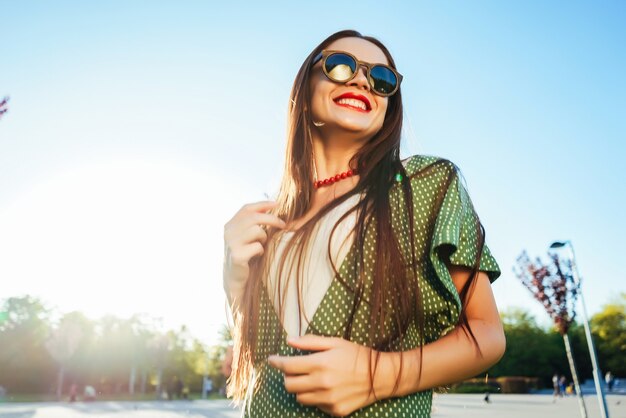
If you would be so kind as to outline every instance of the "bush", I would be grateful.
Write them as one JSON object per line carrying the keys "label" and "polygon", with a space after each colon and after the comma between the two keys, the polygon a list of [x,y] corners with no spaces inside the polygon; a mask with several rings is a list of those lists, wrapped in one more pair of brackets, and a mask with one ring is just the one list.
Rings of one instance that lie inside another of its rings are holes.
{"label": "bush", "polygon": [[502,389],[502,393],[529,393],[530,389],[538,389],[540,385],[540,379],[535,377],[513,376],[507,376],[503,377],[500,377],[496,379]]}
{"label": "bush", "polygon": [[449,391],[451,393],[483,393],[487,392],[494,393],[528,393],[532,389],[538,389],[540,386],[540,379],[535,377],[515,376],[504,376],[506,377],[491,378],[487,379],[479,378],[470,379],[452,386]]}
{"label": "bush", "polygon": [[500,389],[498,386],[490,384],[478,384],[466,383],[462,383],[452,387],[448,393],[462,393],[466,394],[471,393],[487,393],[485,392],[494,393],[499,393]]}
{"label": "bush", "polygon": [[501,391],[500,385],[495,378],[491,378],[486,380],[483,378],[474,378],[452,385],[448,392],[451,393],[483,393],[487,392],[492,393],[500,393]]}

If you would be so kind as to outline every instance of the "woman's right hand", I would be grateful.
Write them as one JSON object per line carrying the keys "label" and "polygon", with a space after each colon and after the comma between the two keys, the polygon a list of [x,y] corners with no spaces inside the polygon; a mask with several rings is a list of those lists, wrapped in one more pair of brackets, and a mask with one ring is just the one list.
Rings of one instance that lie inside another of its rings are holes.
{"label": "woman's right hand", "polygon": [[287,226],[284,221],[277,216],[267,212],[276,207],[277,203],[272,201],[263,201],[244,205],[224,226],[224,261],[223,284],[232,305],[232,293],[234,292],[238,294],[242,292],[249,275],[249,263],[252,258],[263,254],[267,236],[264,226],[271,226],[283,229]]}

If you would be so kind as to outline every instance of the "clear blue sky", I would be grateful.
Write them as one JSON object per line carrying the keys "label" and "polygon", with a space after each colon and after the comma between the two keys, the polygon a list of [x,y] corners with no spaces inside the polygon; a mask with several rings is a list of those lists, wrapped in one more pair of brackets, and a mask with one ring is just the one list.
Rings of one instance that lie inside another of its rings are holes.
{"label": "clear blue sky", "polygon": [[190,324],[193,332],[208,341],[225,318],[221,286],[222,226],[241,205],[275,192],[283,161],[286,107],[293,78],[303,59],[316,44],[336,30],[352,28],[381,39],[390,49],[402,74],[405,111],[404,156],[419,153],[446,157],[459,165],[487,232],[487,242],[504,271],[493,287],[501,311],[513,306],[525,307],[542,319],[542,311],[511,272],[517,256],[526,248],[532,256],[543,255],[552,240],[571,239],[576,249],[590,314],[626,288],[620,263],[624,246],[626,194],[621,166],[626,140],[626,3],[620,1],[440,2],[286,2],[247,3],[117,1],[92,3],[60,1],[0,2],[2,37],[0,44],[0,96],[10,95],[9,110],[0,123],[0,298],[26,293],[37,295],[64,311],[79,309],[96,316],[107,311],[120,314],[142,311]]}

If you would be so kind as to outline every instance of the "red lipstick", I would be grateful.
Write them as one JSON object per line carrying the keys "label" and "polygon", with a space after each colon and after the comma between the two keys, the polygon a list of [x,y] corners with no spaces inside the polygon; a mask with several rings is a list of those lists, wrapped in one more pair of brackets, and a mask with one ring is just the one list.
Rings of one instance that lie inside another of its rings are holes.
{"label": "red lipstick", "polygon": [[[339,100],[343,98],[347,98],[359,100],[365,103],[367,113],[371,110],[371,105],[369,99],[363,95],[353,93],[349,92],[347,92],[333,99],[336,103]],[[356,108],[352,106],[343,105],[339,104],[339,105],[349,107],[352,109],[363,111],[362,109]]]}

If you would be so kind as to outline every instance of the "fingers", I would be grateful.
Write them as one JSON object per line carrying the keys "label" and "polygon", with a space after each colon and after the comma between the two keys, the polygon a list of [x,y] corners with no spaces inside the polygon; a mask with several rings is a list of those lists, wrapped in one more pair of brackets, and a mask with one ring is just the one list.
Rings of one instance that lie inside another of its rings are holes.
{"label": "fingers", "polygon": [[327,414],[333,417],[345,417],[356,409],[350,407],[345,400],[341,403],[333,402],[332,397],[332,393],[326,390],[315,390],[307,392],[296,393],[296,401],[302,405],[315,406]]}
{"label": "fingers", "polygon": [[274,215],[268,214],[262,214],[256,213],[243,219],[236,220],[233,224],[229,225],[225,228],[225,238],[227,242],[236,247],[251,243],[258,242],[265,244],[267,240],[267,232],[263,226],[273,226],[283,230],[286,226],[283,220]]}
{"label": "fingers", "polygon": [[249,244],[259,243],[263,245],[267,240],[267,235],[265,227],[270,226],[281,229],[286,228],[286,223],[276,215],[264,212],[276,207],[277,203],[272,201],[263,201],[244,205],[224,227],[224,237],[226,245],[237,259],[244,260],[244,254],[248,255],[253,254],[257,255],[264,250],[256,245],[243,249]]}
{"label": "fingers", "polygon": [[252,242],[252,243],[242,246],[235,252],[231,255],[233,265],[234,264],[241,264],[246,263],[254,257],[263,255],[265,251],[263,245],[259,242]]}
{"label": "fingers", "polygon": [[230,241],[245,243],[260,239],[263,240],[264,235],[259,235],[259,228],[256,226],[271,226],[282,229],[286,228],[286,223],[276,215],[263,212],[269,208],[275,207],[276,202],[258,202],[260,203],[244,205],[225,226],[225,238]]}
{"label": "fingers", "polygon": [[276,215],[263,213],[253,213],[248,219],[249,223],[252,224],[272,226],[282,229],[286,227],[286,223]]}
{"label": "fingers", "polygon": [[318,354],[311,354],[310,355],[292,356],[281,356],[273,355],[268,357],[268,362],[271,366],[276,368],[289,375],[296,375],[310,373],[318,369],[318,365],[320,361]]}
{"label": "fingers", "polygon": [[298,393],[309,392],[319,390],[326,389],[320,380],[313,377],[310,375],[306,374],[304,375],[285,376],[284,381],[285,388],[287,392],[292,393]]}
{"label": "fingers", "polygon": [[297,338],[288,338],[287,343],[291,346],[298,348],[302,350],[317,351],[321,351],[328,350],[336,346],[345,340],[339,338],[333,337],[328,337],[311,334],[306,334]]}
{"label": "fingers", "polygon": [[326,402],[327,395],[325,391],[319,390],[313,390],[315,391],[300,392],[296,392],[296,401],[303,405],[316,406],[321,407],[321,405],[327,405],[327,400]]}
{"label": "fingers", "polygon": [[265,212],[274,208],[278,205],[276,201],[260,201],[258,202],[252,203],[244,205],[242,209],[247,208],[253,211],[258,212]]}
{"label": "fingers", "polygon": [[267,233],[265,229],[259,224],[253,223],[246,227],[245,231],[241,233],[240,240],[242,244],[247,244],[256,242],[260,242],[261,244],[265,244],[267,240]]}
{"label": "fingers", "polygon": [[264,254],[268,236],[265,227],[270,226],[282,229],[286,227],[285,222],[274,214],[268,212],[277,207],[277,202],[271,201],[263,201],[244,205],[224,226],[224,289],[230,289],[235,282],[239,288],[248,280],[250,272],[249,262],[253,258]]}

